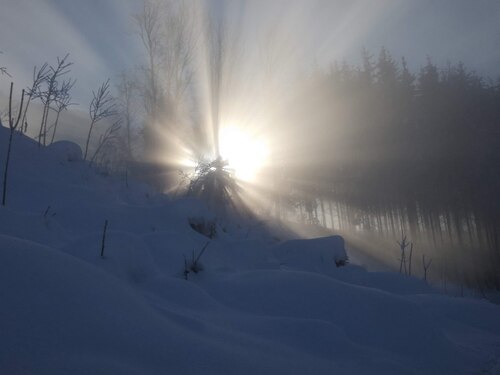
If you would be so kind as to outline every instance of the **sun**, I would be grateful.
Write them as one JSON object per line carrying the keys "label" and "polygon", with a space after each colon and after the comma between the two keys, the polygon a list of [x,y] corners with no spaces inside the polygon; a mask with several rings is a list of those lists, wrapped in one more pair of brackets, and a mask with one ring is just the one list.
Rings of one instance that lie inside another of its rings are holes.
{"label": "sun", "polygon": [[236,178],[242,180],[249,182],[255,182],[258,174],[268,161],[269,153],[267,142],[262,138],[240,128],[235,126],[227,126],[222,128],[219,134],[219,150],[222,158],[227,161],[229,169],[233,170]]}

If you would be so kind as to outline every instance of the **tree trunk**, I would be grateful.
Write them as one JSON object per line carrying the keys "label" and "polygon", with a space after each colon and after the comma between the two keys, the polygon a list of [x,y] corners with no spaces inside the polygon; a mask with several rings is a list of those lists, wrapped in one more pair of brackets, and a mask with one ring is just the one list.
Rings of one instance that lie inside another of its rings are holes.
{"label": "tree trunk", "polygon": [[2,206],[5,206],[6,204],[7,181],[8,177],[8,171],[9,167],[11,150],[12,142],[14,131],[15,130],[11,129],[10,130],[8,145],[6,159],[4,172],[3,187],[2,202]]}

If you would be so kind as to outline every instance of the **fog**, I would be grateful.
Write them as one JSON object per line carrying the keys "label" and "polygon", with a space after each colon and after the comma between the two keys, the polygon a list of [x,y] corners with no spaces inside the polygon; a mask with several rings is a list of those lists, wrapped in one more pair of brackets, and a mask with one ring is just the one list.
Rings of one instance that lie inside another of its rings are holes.
{"label": "fog", "polygon": [[[247,31],[257,34],[265,24],[271,24],[289,38],[307,62],[328,62],[334,59],[358,62],[362,46],[374,51],[385,45],[397,58],[404,55],[415,69],[424,64],[427,55],[432,56],[440,66],[449,61],[463,61],[467,66],[481,74],[494,77],[499,75],[500,6],[497,2],[484,0],[479,1],[455,0],[436,1],[386,0],[376,2],[364,0],[352,1],[342,0],[288,1],[284,0],[264,1],[232,1],[196,1],[234,20],[241,20]],[[3,65],[9,66],[12,75],[19,81],[29,81],[33,65],[53,60],[68,53],[78,62],[74,72],[80,79],[81,97],[86,98],[88,90],[98,84],[102,76],[115,76],[117,72],[139,63],[143,52],[131,21],[131,14],[141,8],[140,0],[118,0],[69,2],[62,0],[5,0],[0,15],[0,47]]]}
{"label": "fog", "polygon": [[[51,63],[68,53],[73,64],[68,75],[78,80],[72,95],[79,105],[66,112],[59,137],[84,143],[88,103],[100,83],[111,77],[121,104],[124,130],[133,128],[134,150],[123,151],[123,142],[113,145],[113,160],[133,158],[135,162],[153,163],[168,172],[163,187],[170,193],[180,188],[179,171],[189,175],[198,166],[224,157],[239,183],[242,203],[261,217],[339,232],[364,251],[395,268],[399,266],[397,241],[406,234],[415,245],[415,259],[425,255],[435,259],[436,278],[454,279],[472,285],[498,286],[499,254],[499,161],[498,102],[500,94],[496,79],[500,74],[500,3],[488,1],[283,1],[91,1],[75,3],[59,0],[29,1],[8,1],[0,15],[0,65],[9,71],[0,77],[1,104],[4,109],[9,81],[15,81],[16,92],[29,85],[34,64]],[[35,104],[28,120],[36,125],[40,110]],[[134,95],[124,103],[124,83],[128,82]]]}

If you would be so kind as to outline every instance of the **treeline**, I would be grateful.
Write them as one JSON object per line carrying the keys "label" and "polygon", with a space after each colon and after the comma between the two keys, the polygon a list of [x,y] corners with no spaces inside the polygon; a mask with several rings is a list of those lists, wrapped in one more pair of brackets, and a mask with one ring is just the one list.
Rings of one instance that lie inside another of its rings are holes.
{"label": "treeline", "polygon": [[290,176],[308,199],[302,199],[301,209],[309,214],[304,216],[333,228],[347,230],[359,229],[397,238],[404,232],[416,240],[428,240],[436,247],[469,248],[471,257],[480,257],[493,271],[490,282],[499,289],[500,250],[500,84],[482,78],[459,63],[440,68],[429,59],[417,74],[410,71],[404,59],[397,61],[383,48],[376,59],[364,50],[362,67],[335,63],[326,70],[318,70],[309,78],[306,86],[295,99],[290,141],[296,163],[290,162]]}

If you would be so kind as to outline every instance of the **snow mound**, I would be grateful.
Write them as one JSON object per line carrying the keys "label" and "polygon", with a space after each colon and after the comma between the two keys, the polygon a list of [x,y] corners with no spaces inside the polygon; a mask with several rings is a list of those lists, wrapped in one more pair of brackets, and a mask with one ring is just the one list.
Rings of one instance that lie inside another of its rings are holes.
{"label": "snow mound", "polygon": [[345,264],[348,259],[343,238],[339,236],[326,237],[306,240],[290,240],[278,245],[272,249],[273,253],[277,260],[283,268],[308,271],[313,272],[325,273],[329,274],[337,267]]}
{"label": "snow mound", "polygon": [[46,147],[47,153],[57,160],[61,161],[70,162],[82,161],[83,157],[83,154],[80,146],[73,142],[67,141],[56,141]]}
{"label": "snow mound", "polygon": [[104,254],[101,258],[102,242],[102,233],[87,236],[78,238],[64,246],[61,250],[106,271],[111,274],[130,283],[137,284],[158,276],[158,272],[155,263],[143,241],[137,236],[125,232],[107,231],[105,241]]}
{"label": "snow mound", "polygon": [[412,277],[406,277],[394,272],[368,272],[362,267],[354,265],[350,265],[339,270],[334,276],[338,280],[351,284],[373,288],[399,295],[433,294],[437,294],[439,292],[423,280]]}

